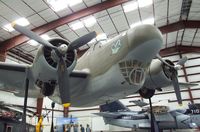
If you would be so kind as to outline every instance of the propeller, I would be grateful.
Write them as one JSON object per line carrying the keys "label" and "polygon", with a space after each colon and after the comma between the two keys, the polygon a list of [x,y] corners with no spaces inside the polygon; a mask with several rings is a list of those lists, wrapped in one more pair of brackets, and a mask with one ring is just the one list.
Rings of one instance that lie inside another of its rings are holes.
{"label": "propeller", "polygon": [[13,28],[19,32],[34,40],[38,42],[44,46],[48,47],[54,50],[54,52],[58,59],[57,61],[58,65],[57,71],[58,77],[59,92],[60,92],[61,101],[64,107],[69,107],[70,105],[70,98],[69,77],[69,73],[67,67],[67,65],[64,59],[66,57],[67,53],[67,51],[71,50],[75,50],[80,47],[86,44],[94,38],[96,37],[96,32],[91,32],[75,40],[68,45],[64,44],[61,44],[61,45],[57,47],[53,45],[49,42],[45,40],[35,33],[22,26],[15,24],[17,23],[12,23]]}
{"label": "propeller", "polygon": [[167,69],[169,70],[168,74],[172,81],[172,86],[173,84],[174,89],[178,102],[178,104],[182,105],[182,100],[179,84],[178,79],[178,75],[177,70],[181,69],[181,68],[185,63],[187,61],[187,57],[184,57],[179,60],[175,65],[173,64],[171,64],[167,62],[163,59],[162,58],[160,55],[155,56],[162,62],[163,62],[164,65],[168,67]]}

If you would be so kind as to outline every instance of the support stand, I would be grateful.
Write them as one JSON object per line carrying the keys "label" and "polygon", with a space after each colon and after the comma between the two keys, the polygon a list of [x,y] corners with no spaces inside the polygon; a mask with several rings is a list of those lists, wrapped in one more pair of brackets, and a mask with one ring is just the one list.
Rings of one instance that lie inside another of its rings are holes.
{"label": "support stand", "polygon": [[28,94],[29,80],[26,76],[25,85],[25,91],[24,104],[23,111],[22,124],[22,132],[26,132],[26,114],[27,104]]}
{"label": "support stand", "polygon": [[54,132],[54,121],[53,123],[54,116],[54,112],[55,102],[52,102],[51,106],[52,108],[52,121],[51,128],[51,132]]}
{"label": "support stand", "polygon": [[151,98],[149,98],[150,109],[151,121],[151,132],[160,132],[159,129],[159,128],[154,116],[153,111],[152,105]]}

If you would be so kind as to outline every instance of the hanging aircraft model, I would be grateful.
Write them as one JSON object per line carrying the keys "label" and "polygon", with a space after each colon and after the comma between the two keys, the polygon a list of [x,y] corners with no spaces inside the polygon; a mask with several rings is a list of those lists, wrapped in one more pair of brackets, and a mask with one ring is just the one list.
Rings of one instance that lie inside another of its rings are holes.
{"label": "hanging aircraft model", "polygon": [[[151,116],[149,111],[132,111],[125,106],[120,102],[118,101],[114,101],[116,102],[111,102],[111,103],[100,106],[100,113],[95,113],[95,114],[103,117],[105,124],[109,124],[113,125],[127,128],[140,129],[151,129]],[[165,106],[158,106],[152,107],[154,112],[155,122],[160,130],[169,129],[187,129],[200,128],[200,108],[198,104],[190,104],[188,109],[184,109],[170,110]],[[159,132],[159,130],[153,130],[153,132]]]}
{"label": "hanging aircraft model", "polygon": [[[177,77],[177,70],[186,62],[187,58],[182,58],[179,62],[174,65],[170,60],[164,60],[158,55],[163,43],[162,33],[155,27],[151,25],[141,25],[129,30],[128,31],[113,38],[103,45],[93,45],[78,61],[77,58],[76,49],[77,49],[90,41],[96,37],[96,33],[94,32],[87,34],[70,43],[63,39],[59,38],[55,38],[48,41],[44,40],[38,35],[22,26],[13,23],[13,28],[30,38],[40,43],[41,45],[32,65],[28,65],[4,63],[0,63],[0,81],[1,87],[7,89],[16,91],[15,95],[18,96],[24,97],[24,79],[30,80],[28,85],[29,89],[28,96],[35,98],[47,96],[55,102],[64,104],[66,107],[70,105],[76,107],[81,107],[94,106],[125,97],[125,96],[139,92],[142,97],[149,98],[149,96],[153,96],[156,89],[160,89],[166,86],[173,84],[178,101],[178,103],[182,104],[179,85]],[[187,83],[182,84],[187,86],[193,84]],[[153,60],[156,56],[159,59]]]}

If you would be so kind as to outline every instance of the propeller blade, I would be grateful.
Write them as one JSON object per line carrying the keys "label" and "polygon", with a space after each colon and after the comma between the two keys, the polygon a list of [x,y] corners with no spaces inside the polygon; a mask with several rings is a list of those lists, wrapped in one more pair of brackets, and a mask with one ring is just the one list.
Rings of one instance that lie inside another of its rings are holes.
{"label": "propeller blade", "polygon": [[61,57],[60,56],[60,60],[58,64],[58,81],[59,89],[61,100],[62,103],[64,107],[69,107],[70,103],[70,94],[69,81],[69,77],[68,72],[66,66],[66,64],[63,58]]}
{"label": "propeller blade", "polygon": [[166,65],[170,67],[170,68],[174,68],[175,67],[169,64],[158,54],[155,56],[162,62]]}
{"label": "propeller blade", "polygon": [[182,99],[179,85],[178,80],[176,73],[173,73],[172,76],[172,82],[177,99],[178,103],[178,104],[182,105]]}
{"label": "propeller blade", "polygon": [[14,23],[12,25],[15,30],[21,33],[34,40],[45,46],[49,47],[53,49],[57,49],[58,48],[52,45],[52,44],[45,40],[35,33],[28,29],[22,26],[18,25]]}
{"label": "propeller blade", "polygon": [[185,63],[188,59],[186,56],[182,58],[177,62],[176,66],[177,65],[181,65],[181,66],[185,64]]}
{"label": "propeller blade", "polygon": [[93,32],[91,32],[81,37],[70,43],[68,48],[70,49],[68,50],[73,50],[78,48],[84,45],[85,44],[86,44],[98,35],[96,33],[94,30]]}

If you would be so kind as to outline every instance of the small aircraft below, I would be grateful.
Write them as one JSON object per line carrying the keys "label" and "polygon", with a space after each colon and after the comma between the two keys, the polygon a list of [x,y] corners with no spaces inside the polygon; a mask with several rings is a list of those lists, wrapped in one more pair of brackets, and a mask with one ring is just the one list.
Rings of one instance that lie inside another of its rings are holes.
{"label": "small aircraft below", "polygon": [[[28,86],[28,97],[36,98],[48,96],[52,100],[57,103],[63,104],[66,107],[70,105],[76,107],[86,107],[98,105],[125,97],[125,96],[139,92],[142,97],[147,98],[153,96],[156,89],[160,89],[166,86],[173,85],[179,105],[182,103],[178,79],[177,78],[177,70],[186,62],[187,58],[183,58],[174,64],[169,60],[163,60],[158,54],[163,44],[163,40],[161,32],[155,27],[151,25],[141,25],[129,30],[124,33],[119,35],[108,41],[103,45],[94,45],[90,47],[81,58],[77,60],[76,50],[96,37],[96,33],[92,32],[77,39],[70,43],[61,38],[54,38],[48,41],[44,40],[38,35],[22,26],[12,23],[13,28],[30,38],[40,43],[41,45],[39,49],[32,65],[13,64],[1,62],[0,65],[0,82],[1,88],[14,91],[16,96],[24,97],[25,93],[25,80],[29,80]],[[183,85],[189,86],[194,84],[186,83],[180,83]],[[157,57],[158,59],[152,60]]]}
{"label": "small aircraft below", "polygon": [[[127,128],[140,129],[151,129],[151,116],[149,112],[150,111],[132,111],[126,107],[120,102],[116,101],[100,106],[101,113],[95,113],[95,114],[103,117],[105,124],[109,124],[113,125]],[[193,104],[189,104],[189,109],[179,109],[170,111],[166,106],[165,106],[158,108],[158,106],[152,108],[156,111],[158,112],[154,113],[155,121],[157,123],[158,127],[160,130],[169,129],[184,129],[199,128],[200,126],[200,109],[199,105]],[[163,108],[167,108],[164,110],[169,110],[167,111],[163,112]]]}

